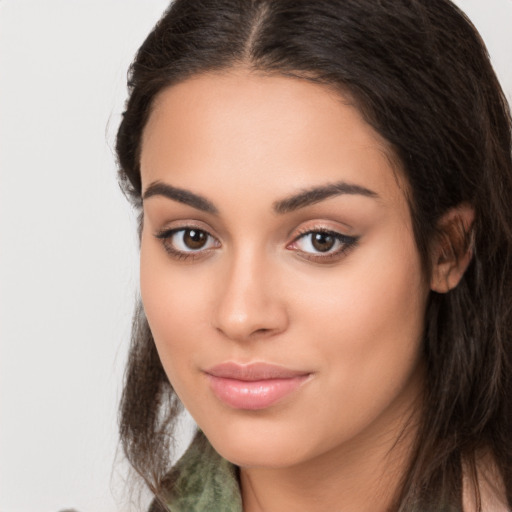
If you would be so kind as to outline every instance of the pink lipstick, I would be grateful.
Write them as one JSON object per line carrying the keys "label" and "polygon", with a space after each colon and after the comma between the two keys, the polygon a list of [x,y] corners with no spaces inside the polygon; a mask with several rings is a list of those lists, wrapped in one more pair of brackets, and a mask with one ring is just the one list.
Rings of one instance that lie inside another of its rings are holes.
{"label": "pink lipstick", "polygon": [[235,363],[229,362],[212,367],[206,371],[211,389],[218,399],[231,407],[238,409],[253,410],[264,409],[273,405],[289,395],[307,381],[311,374],[307,372],[293,370],[283,367],[266,363],[255,363],[247,365],[242,365]]}

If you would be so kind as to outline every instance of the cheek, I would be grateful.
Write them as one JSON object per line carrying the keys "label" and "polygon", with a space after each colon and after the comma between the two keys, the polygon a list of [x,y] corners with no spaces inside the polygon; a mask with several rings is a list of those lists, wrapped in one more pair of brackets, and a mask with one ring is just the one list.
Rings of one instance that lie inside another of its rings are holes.
{"label": "cheek", "polygon": [[386,244],[374,244],[371,251],[361,248],[357,258],[347,259],[346,264],[341,266],[335,277],[316,286],[310,286],[308,296],[302,295],[298,308],[302,313],[301,329],[309,340],[313,340],[328,369],[326,373],[333,387],[339,389],[349,400],[362,404],[389,400],[406,385],[417,367],[420,354],[428,289],[423,278],[419,256],[412,241],[396,243],[389,236]]}
{"label": "cheek", "polygon": [[192,280],[192,275],[187,270],[178,272],[174,271],[167,255],[158,241],[154,241],[147,235],[143,233],[141,245],[140,264],[140,278],[141,296],[145,313],[153,335],[156,346],[165,369],[169,373],[172,362],[179,359],[192,349],[190,339],[194,338],[193,331],[199,320],[205,318],[204,312],[199,309],[205,305],[205,288],[198,286],[197,280]]}
{"label": "cheek", "polygon": [[424,282],[418,255],[413,251],[404,251],[400,254],[391,254],[377,249],[368,254],[361,253],[358,258],[350,261],[325,278],[302,283],[302,288],[307,286],[308,294],[296,292],[297,306],[303,313],[309,313],[312,325],[352,332],[351,340],[367,336],[371,332],[382,334],[375,337],[376,343],[389,329],[397,333],[415,331],[422,325],[428,288]]}

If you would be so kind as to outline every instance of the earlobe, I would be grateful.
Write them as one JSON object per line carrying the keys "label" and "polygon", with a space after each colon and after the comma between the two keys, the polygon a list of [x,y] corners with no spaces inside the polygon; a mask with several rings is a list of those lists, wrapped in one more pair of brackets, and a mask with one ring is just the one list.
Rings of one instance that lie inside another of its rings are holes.
{"label": "earlobe", "polygon": [[432,268],[430,288],[434,291],[440,293],[446,293],[456,287],[460,281],[471,260],[473,252],[473,232],[474,210],[471,205],[464,203],[451,209],[440,218],[438,225],[438,235],[433,244],[431,254]]}

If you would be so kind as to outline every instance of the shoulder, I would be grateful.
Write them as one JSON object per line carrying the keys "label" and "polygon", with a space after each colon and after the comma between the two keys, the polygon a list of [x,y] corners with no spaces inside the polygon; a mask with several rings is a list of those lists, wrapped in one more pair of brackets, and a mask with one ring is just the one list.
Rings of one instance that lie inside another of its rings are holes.
{"label": "shoulder", "polygon": [[464,472],[463,485],[463,512],[512,512],[512,508],[508,504],[507,494],[505,484],[502,476],[493,457],[487,452],[479,454],[476,458],[476,471],[471,471],[467,466]]}

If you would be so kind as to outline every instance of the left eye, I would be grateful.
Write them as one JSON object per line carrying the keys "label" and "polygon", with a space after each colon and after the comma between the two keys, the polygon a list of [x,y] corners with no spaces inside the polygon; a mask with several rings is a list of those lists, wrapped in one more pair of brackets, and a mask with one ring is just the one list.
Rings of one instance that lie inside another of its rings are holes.
{"label": "left eye", "polygon": [[335,254],[348,248],[356,242],[355,238],[340,234],[335,232],[325,231],[312,231],[302,235],[295,240],[293,244],[293,248],[297,249],[304,253],[314,254],[318,255],[325,254]]}

